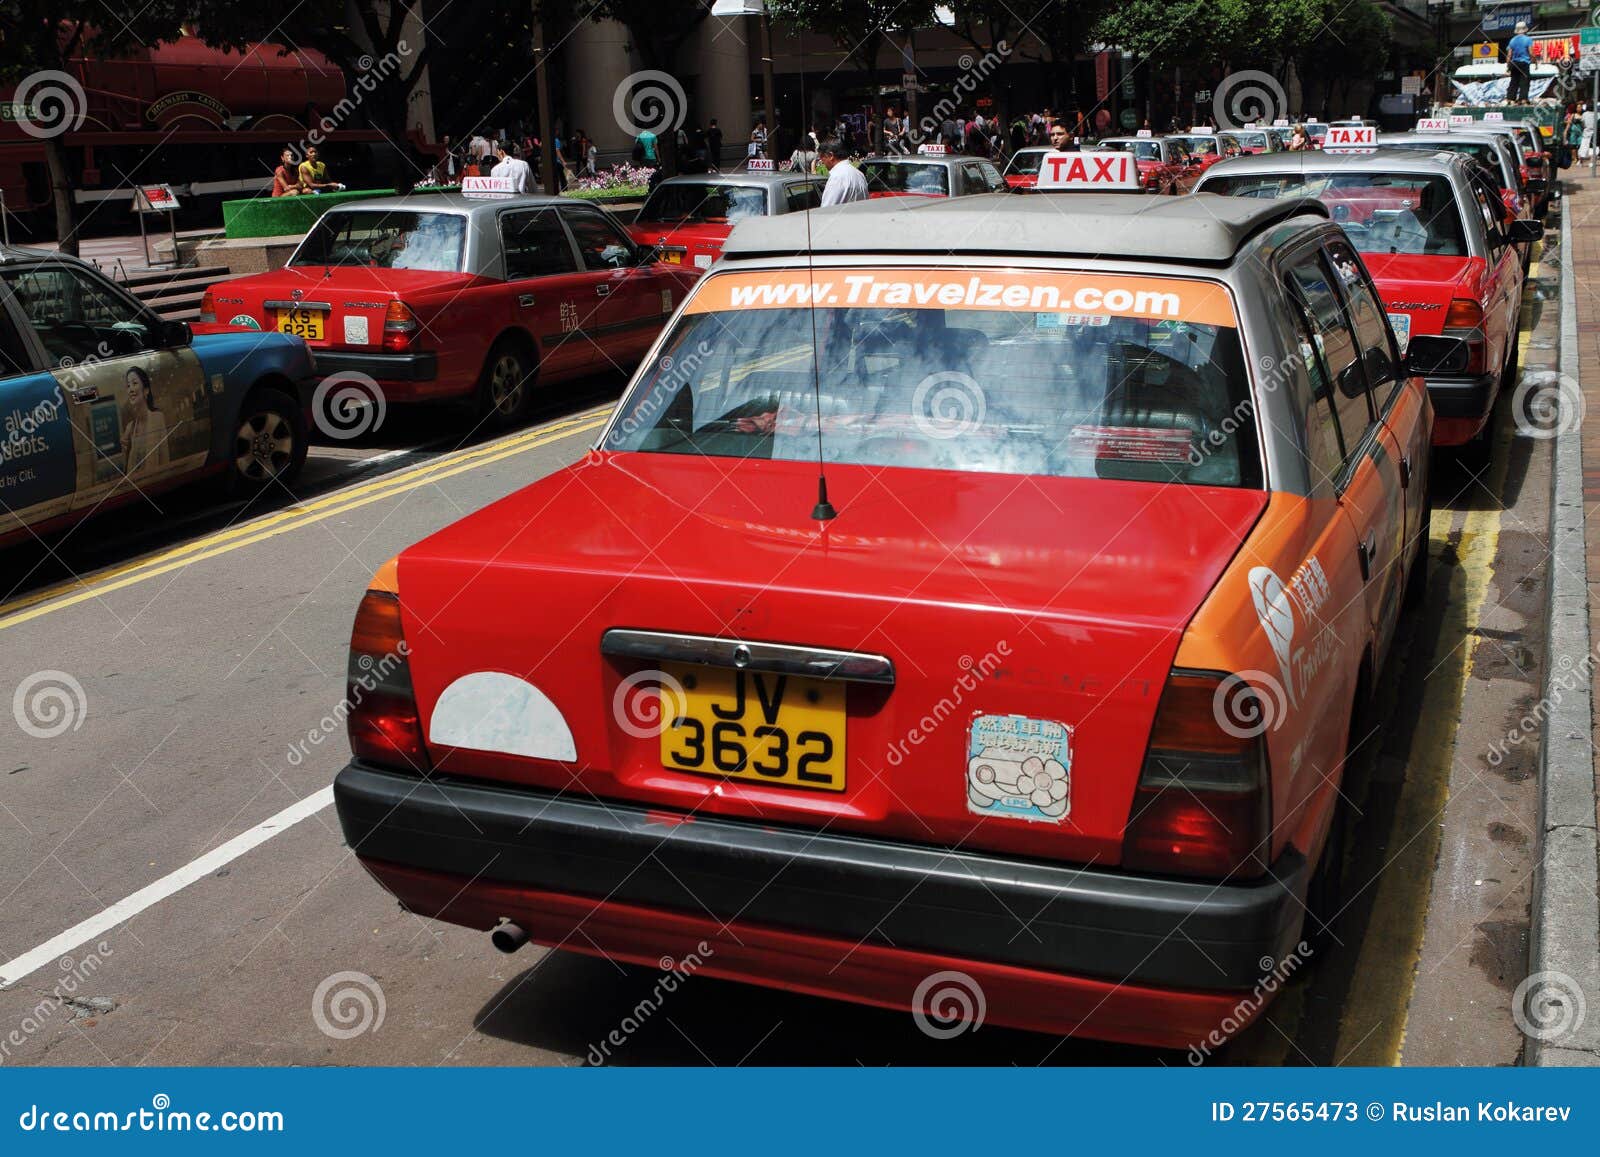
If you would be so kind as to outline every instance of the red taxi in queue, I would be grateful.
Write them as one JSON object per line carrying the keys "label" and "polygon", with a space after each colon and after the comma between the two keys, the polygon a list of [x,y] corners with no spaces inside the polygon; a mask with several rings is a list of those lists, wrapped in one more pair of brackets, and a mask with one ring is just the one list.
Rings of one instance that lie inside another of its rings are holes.
{"label": "red taxi in queue", "polygon": [[1257,127],[1247,126],[1241,129],[1223,131],[1216,134],[1221,140],[1230,141],[1237,146],[1240,152],[1246,155],[1253,155],[1280,151],[1277,141],[1264,130]]}
{"label": "red taxi in queue", "polygon": [[836,211],[743,223],[656,346],[588,458],[459,521],[382,566],[357,612],[350,661],[352,762],[336,776],[334,798],[348,846],[409,911],[488,931],[505,951],[531,941],[645,965],[695,952],[699,973],[894,1008],[927,1010],[931,975],[956,969],[981,986],[991,1023],[1170,1047],[1206,1037],[1287,960],[1340,909],[1344,789],[1374,744],[1355,744],[1403,602],[1423,576],[1430,410],[1421,380],[1406,374],[1371,283],[1317,202],[1084,195],[1067,215],[1043,195],[872,202]]}
{"label": "red taxi in queue", "polygon": [[567,198],[441,193],[368,200],[333,208],[319,218],[283,269],[213,285],[202,298],[201,321],[225,326],[273,330],[301,337],[313,350],[320,373],[369,377],[388,402],[472,402],[492,425],[512,425],[524,415],[536,386],[635,364],[700,272],[660,263],[603,209]]}
{"label": "red taxi in queue", "polygon": [[1384,149],[1342,154],[1331,151],[1240,158],[1216,165],[1200,183],[1200,191],[1253,198],[1317,196],[1330,208],[1381,291],[1390,324],[1414,363],[1424,368],[1434,411],[1433,444],[1471,448],[1486,455],[1492,441],[1488,422],[1500,390],[1514,377],[1524,272],[1517,245],[1541,238],[1544,227],[1534,220],[1506,220],[1497,188],[1471,157]]}
{"label": "red taxi in queue", "polygon": [[1191,163],[1188,154],[1177,141],[1166,138],[1129,136],[1102,138],[1095,147],[1100,150],[1130,152],[1136,159],[1141,187],[1148,193],[1177,194],[1190,191],[1200,171],[1199,166]]}
{"label": "red taxi in queue", "polygon": [[1008,187],[1015,189],[1032,187],[1036,183],[1042,158],[1053,150],[1048,146],[1031,146],[1016,150],[1007,163],[1002,175]]}
{"label": "red taxi in queue", "polygon": [[1201,131],[1193,129],[1187,134],[1171,134],[1168,139],[1177,141],[1183,145],[1189,156],[1198,160],[1198,172],[1203,173],[1217,162],[1228,157],[1241,155],[1243,151],[1237,141],[1229,137],[1220,136],[1211,130]]}
{"label": "red taxi in queue", "polygon": [[699,270],[710,268],[735,225],[743,219],[818,208],[824,179],[801,173],[753,172],[678,176],[662,181],[649,195],[628,231],[639,245],[655,250],[661,261]]}
{"label": "red taxi in queue", "polygon": [[997,167],[987,159],[960,155],[936,153],[920,153],[912,156],[892,155],[869,156],[858,163],[867,184],[869,199],[906,196],[921,197],[957,197],[1005,190],[1009,187]]}

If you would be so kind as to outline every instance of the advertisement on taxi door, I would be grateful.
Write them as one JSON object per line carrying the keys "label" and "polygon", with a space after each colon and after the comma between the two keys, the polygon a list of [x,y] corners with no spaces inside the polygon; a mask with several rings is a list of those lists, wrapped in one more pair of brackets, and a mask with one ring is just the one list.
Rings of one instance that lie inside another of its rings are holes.
{"label": "advertisement on taxi door", "polygon": [[132,484],[187,470],[203,463],[210,445],[210,414],[204,374],[193,350],[180,349],[160,351],[59,370],[56,376],[71,402],[70,408],[77,452],[76,489],[80,500],[96,488],[126,480]]}
{"label": "advertisement on taxi door", "polygon": [[61,390],[49,375],[35,375],[0,383],[0,504],[10,511],[26,511],[70,495],[73,487],[72,433]]}

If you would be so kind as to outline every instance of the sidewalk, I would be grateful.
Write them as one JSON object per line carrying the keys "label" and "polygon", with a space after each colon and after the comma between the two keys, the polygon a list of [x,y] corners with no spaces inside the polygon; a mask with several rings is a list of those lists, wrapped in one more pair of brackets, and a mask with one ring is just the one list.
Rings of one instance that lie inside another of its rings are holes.
{"label": "sidewalk", "polygon": [[[1547,239],[1545,261],[1554,253],[1561,266],[1561,373],[1553,396],[1541,389],[1556,418],[1542,425],[1559,427],[1553,487],[1550,628],[1545,678],[1545,740],[1542,763],[1542,846],[1534,911],[1530,974],[1516,994],[1520,1026],[1528,1037],[1527,1062],[1545,1066],[1600,1066],[1600,862],[1597,858],[1597,777],[1600,773],[1600,700],[1592,677],[1597,658],[1591,624],[1600,621],[1600,182],[1577,165],[1564,172],[1559,240]],[[1515,396],[1523,413],[1540,404],[1536,396],[1524,398],[1525,384]]]}

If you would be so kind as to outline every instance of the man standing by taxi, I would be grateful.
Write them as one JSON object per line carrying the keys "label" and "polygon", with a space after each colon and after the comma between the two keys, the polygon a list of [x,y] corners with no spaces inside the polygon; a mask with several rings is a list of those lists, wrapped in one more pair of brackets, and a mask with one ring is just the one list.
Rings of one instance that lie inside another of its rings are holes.
{"label": "man standing by taxi", "polygon": [[828,176],[821,198],[821,207],[851,203],[866,200],[868,196],[867,183],[862,173],[841,154],[843,148],[837,138],[829,137],[820,143],[818,150],[818,163]]}
{"label": "man standing by taxi", "polygon": [[1528,24],[1524,21],[1518,21],[1508,47],[1508,63],[1510,80],[1506,99],[1508,103],[1526,103],[1529,98],[1529,86],[1531,67],[1532,38],[1527,34]]}
{"label": "man standing by taxi", "polygon": [[523,194],[531,192],[533,187],[533,177],[529,164],[508,152],[508,147],[505,142],[496,140],[494,151],[497,162],[488,175],[497,178],[503,177],[511,179],[514,193]]}

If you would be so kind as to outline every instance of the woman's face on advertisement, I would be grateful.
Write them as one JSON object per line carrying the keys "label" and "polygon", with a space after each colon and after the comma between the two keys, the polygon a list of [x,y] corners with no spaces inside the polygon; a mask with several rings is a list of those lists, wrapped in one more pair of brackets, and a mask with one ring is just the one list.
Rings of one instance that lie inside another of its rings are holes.
{"label": "woman's face on advertisement", "polygon": [[149,403],[148,388],[137,371],[129,371],[125,378],[130,404],[135,414],[142,414],[149,410]]}

